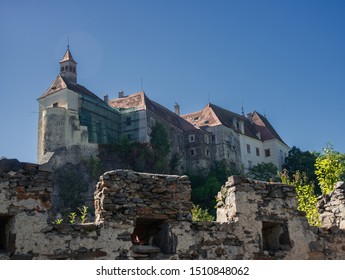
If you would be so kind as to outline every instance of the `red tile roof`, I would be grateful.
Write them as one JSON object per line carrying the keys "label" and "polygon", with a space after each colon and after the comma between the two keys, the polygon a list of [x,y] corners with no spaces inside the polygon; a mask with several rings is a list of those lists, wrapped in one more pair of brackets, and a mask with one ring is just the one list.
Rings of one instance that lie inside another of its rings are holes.
{"label": "red tile roof", "polygon": [[259,112],[254,111],[252,115],[252,120],[254,124],[257,131],[260,132],[262,140],[278,139],[280,141],[285,144],[285,143],[267,119],[267,118],[258,113]]}
{"label": "red tile roof", "polygon": [[182,118],[173,112],[156,102],[151,100],[146,96],[145,92],[142,91],[137,93],[121,98],[114,99],[109,101],[108,103],[111,107],[124,108],[134,108],[138,110],[145,109],[150,111],[184,131],[193,130],[197,130],[193,125]]}
{"label": "red tile roof", "polygon": [[124,108],[129,109],[127,108],[146,109],[145,95],[143,91],[140,92],[136,93],[129,96],[126,96],[122,98],[118,98],[114,99],[108,101],[108,103],[111,107]]}
{"label": "red tile roof", "polygon": [[181,116],[189,122],[198,127],[202,127],[223,125],[232,129],[239,133],[242,133],[238,127],[234,125],[234,119],[239,121],[243,121],[244,125],[244,135],[261,140],[266,141],[264,140],[276,139],[280,141],[285,144],[284,142],[267,119],[256,111],[250,115],[253,117],[249,118],[242,115],[237,114],[222,108],[213,104],[209,103],[202,110],[198,112],[188,114]]}

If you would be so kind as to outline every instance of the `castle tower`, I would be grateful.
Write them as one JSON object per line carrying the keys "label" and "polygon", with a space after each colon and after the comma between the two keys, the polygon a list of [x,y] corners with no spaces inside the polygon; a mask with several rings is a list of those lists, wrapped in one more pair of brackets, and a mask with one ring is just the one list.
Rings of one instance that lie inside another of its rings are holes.
{"label": "castle tower", "polygon": [[70,82],[74,84],[77,84],[77,81],[76,62],[73,58],[71,53],[69,49],[69,45],[68,44],[67,50],[64,56],[60,62],[60,75],[65,78],[66,78],[68,82]]}

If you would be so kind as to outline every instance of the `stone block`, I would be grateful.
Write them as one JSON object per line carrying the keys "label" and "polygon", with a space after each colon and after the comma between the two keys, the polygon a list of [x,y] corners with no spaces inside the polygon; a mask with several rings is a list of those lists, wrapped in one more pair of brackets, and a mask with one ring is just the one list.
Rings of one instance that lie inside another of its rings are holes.
{"label": "stone block", "polygon": [[141,207],[137,208],[137,215],[144,216],[148,215],[153,213],[153,209],[149,207]]}
{"label": "stone block", "polygon": [[234,175],[230,177],[229,177],[227,182],[227,186],[234,186],[239,184],[247,182],[246,181],[246,177],[242,176]]}
{"label": "stone block", "polygon": [[344,230],[345,232],[345,220],[342,220],[340,223],[339,228],[340,230]]}
{"label": "stone block", "polygon": [[159,253],[160,251],[161,250],[157,247],[148,245],[135,245],[131,248],[134,253],[140,254],[144,254]]}
{"label": "stone block", "polygon": [[336,183],[334,187],[335,190],[340,189],[345,189],[345,183],[342,181],[340,181]]}

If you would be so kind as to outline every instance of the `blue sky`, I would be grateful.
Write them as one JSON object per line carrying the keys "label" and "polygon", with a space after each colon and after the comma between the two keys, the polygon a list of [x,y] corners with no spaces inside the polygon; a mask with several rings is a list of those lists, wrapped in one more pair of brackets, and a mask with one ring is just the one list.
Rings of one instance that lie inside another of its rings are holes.
{"label": "blue sky", "polygon": [[320,150],[330,141],[339,152],[345,153],[345,133],[343,124],[345,107],[345,1],[320,1],[314,0],[264,1],[219,1],[186,0],[162,1],[155,0],[135,1],[64,1],[0,0],[0,75],[1,79],[0,88],[0,156],[32,162],[36,162],[38,104],[36,100],[49,86],[59,72],[59,61],[64,54],[69,36],[71,52],[78,63],[78,83],[83,85],[101,97],[107,94],[114,99],[122,89],[127,95],[141,90],[141,80],[148,97],[173,110],[175,102],[179,103],[183,114],[199,110],[209,102],[241,114],[242,103],[246,113],[255,110],[266,115],[286,143],[291,146],[295,145],[303,150]]}

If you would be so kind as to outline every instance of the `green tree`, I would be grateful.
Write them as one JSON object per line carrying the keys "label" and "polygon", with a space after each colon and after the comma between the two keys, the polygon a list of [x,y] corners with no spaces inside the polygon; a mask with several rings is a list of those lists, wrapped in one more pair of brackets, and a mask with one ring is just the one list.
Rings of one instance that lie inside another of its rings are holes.
{"label": "green tree", "polygon": [[272,163],[263,163],[255,165],[251,168],[247,174],[248,177],[256,180],[269,181],[277,181],[280,179],[278,175],[278,170],[276,166]]}
{"label": "green tree", "polygon": [[301,151],[300,149],[295,146],[293,146],[289,151],[287,156],[285,160],[285,164],[283,165],[283,169],[287,170],[289,177],[293,177],[296,172],[298,171],[301,173],[305,174],[308,179],[307,180],[316,186],[315,190],[317,194],[321,194],[321,191],[318,186],[318,182],[315,173],[315,165],[318,154],[314,152],[305,151]]}
{"label": "green tree", "polygon": [[171,148],[166,129],[161,123],[157,123],[152,129],[151,138],[150,143],[141,143],[129,140],[126,135],[121,135],[119,139],[116,143],[108,145],[107,149],[111,152],[115,152],[119,158],[123,169],[124,168],[133,169],[133,170],[143,172],[166,173],[170,173],[169,158],[170,150]]}
{"label": "green tree", "polygon": [[[316,158],[315,161],[315,169],[314,174],[321,189],[321,194],[327,194],[334,189],[335,183],[345,177],[345,155],[335,151],[332,145],[328,144]],[[315,188],[313,183],[306,174],[301,172],[298,170],[290,177],[287,170],[281,173],[282,182],[295,186],[296,193],[296,197],[298,201],[298,210],[304,211],[308,220],[311,225],[318,226],[320,225],[320,221],[317,206],[317,197],[315,193]]]}
{"label": "green tree", "polygon": [[207,210],[211,215],[215,215],[216,212],[215,207],[217,203],[215,198],[217,194],[220,190],[222,185],[226,182],[227,178],[232,175],[237,175],[241,174],[237,169],[229,168],[225,161],[216,161],[213,165],[209,171],[201,170],[199,172],[189,173],[188,175],[190,179],[192,188],[192,201],[203,209]]}
{"label": "green tree", "polygon": [[77,207],[85,202],[85,198],[89,183],[82,175],[85,170],[81,168],[81,166],[74,165],[70,163],[68,163],[63,166],[56,169],[53,175],[54,188],[57,190],[62,203],[62,208],[75,210]]}
{"label": "green tree", "polygon": [[179,171],[181,157],[178,153],[174,153],[171,158],[170,163],[170,173],[173,174],[178,174],[180,173],[180,169]]}
{"label": "green tree", "polygon": [[170,153],[171,147],[167,131],[165,127],[162,123],[158,122],[152,127],[151,138],[150,142],[153,149],[154,150],[158,152],[156,153],[162,155],[162,157],[166,157]]}
{"label": "green tree", "polygon": [[333,145],[327,144],[326,148],[324,148],[321,154],[316,160],[315,165],[316,169],[315,173],[319,183],[321,189],[323,194],[327,194],[334,189],[334,186],[336,182],[341,180],[345,172],[344,156],[338,152],[334,151]]}
{"label": "green tree", "polygon": [[168,157],[170,153],[171,147],[167,131],[163,124],[159,122],[157,122],[153,128],[152,126],[151,138],[150,143],[153,151],[154,161],[154,167],[153,165],[154,172],[161,173],[169,173],[170,169],[169,165],[169,161]]}

